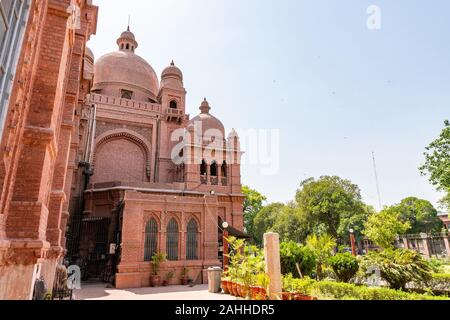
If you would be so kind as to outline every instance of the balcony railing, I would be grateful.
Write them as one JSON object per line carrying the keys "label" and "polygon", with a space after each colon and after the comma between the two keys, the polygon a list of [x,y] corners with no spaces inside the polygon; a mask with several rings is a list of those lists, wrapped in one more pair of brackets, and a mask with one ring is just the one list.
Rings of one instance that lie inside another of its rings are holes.
{"label": "balcony railing", "polygon": [[222,187],[223,186],[227,186],[228,184],[228,179],[226,177],[222,177],[221,180]]}
{"label": "balcony railing", "polygon": [[168,108],[166,111],[166,119],[169,121],[174,120],[178,121],[182,121],[185,117],[183,110]]}
{"label": "balcony railing", "polygon": [[216,186],[218,185],[218,177],[213,177],[215,176],[211,177],[211,185]]}

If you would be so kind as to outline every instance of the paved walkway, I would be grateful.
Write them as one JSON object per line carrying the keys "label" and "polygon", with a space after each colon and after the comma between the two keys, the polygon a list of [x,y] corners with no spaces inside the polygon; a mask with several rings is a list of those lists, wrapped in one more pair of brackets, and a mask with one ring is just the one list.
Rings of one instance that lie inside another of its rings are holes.
{"label": "paved walkway", "polygon": [[209,293],[207,285],[199,285],[194,287],[180,286],[174,286],[154,288],[121,289],[107,288],[107,284],[83,284],[81,290],[75,290],[74,294],[76,300],[236,300],[236,298],[229,295],[215,294]]}

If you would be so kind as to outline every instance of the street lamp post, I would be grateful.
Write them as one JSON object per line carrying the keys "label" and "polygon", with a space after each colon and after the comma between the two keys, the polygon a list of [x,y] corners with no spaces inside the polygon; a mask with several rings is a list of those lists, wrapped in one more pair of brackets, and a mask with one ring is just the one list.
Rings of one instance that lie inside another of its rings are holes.
{"label": "street lamp post", "polygon": [[223,265],[224,271],[227,271],[228,267],[228,261],[229,245],[227,240],[229,235],[227,230],[229,226],[230,225],[226,222],[223,222],[222,226],[223,228],[223,261],[224,267]]}
{"label": "street lamp post", "polygon": [[350,231],[350,239],[351,243],[352,255],[355,256],[357,255],[356,250],[356,241],[354,233],[354,230],[352,229],[348,230]]}

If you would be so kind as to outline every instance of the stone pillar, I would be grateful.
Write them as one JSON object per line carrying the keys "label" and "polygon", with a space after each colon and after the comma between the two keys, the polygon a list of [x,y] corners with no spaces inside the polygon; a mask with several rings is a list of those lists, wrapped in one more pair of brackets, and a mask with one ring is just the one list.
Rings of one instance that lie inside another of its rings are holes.
{"label": "stone pillar", "polygon": [[268,293],[271,300],[278,300],[282,291],[281,265],[280,258],[280,250],[279,235],[275,233],[268,233],[264,235],[264,248],[266,268],[266,272],[270,280]]}
{"label": "stone pillar", "polygon": [[424,233],[422,233],[421,236],[422,241],[424,250],[423,254],[428,258],[431,258],[431,254],[428,243],[428,235]]}
{"label": "stone pillar", "polygon": [[445,246],[447,255],[447,257],[450,257],[450,244],[449,237],[448,235],[444,235],[443,239],[444,241]]}
{"label": "stone pillar", "polygon": [[407,237],[403,238],[404,249],[408,250],[409,248],[409,243],[407,238],[405,238]]}

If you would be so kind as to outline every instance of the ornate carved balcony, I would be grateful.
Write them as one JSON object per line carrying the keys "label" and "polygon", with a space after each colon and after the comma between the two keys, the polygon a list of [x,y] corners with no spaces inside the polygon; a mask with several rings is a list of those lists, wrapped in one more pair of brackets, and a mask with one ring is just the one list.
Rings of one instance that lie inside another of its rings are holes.
{"label": "ornate carved balcony", "polygon": [[218,177],[213,177],[215,176],[211,177],[211,185],[217,186],[218,184]]}
{"label": "ornate carved balcony", "polygon": [[208,184],[207,177],[206,175],[201,175],[200,178],[201,184],[207,185]]}
{"label": "ornate carved balcony", "polygon": [[166,111],[166,120],[169,121],[176,121],[181,122],[185,117],[183,110],[168,108]]}

